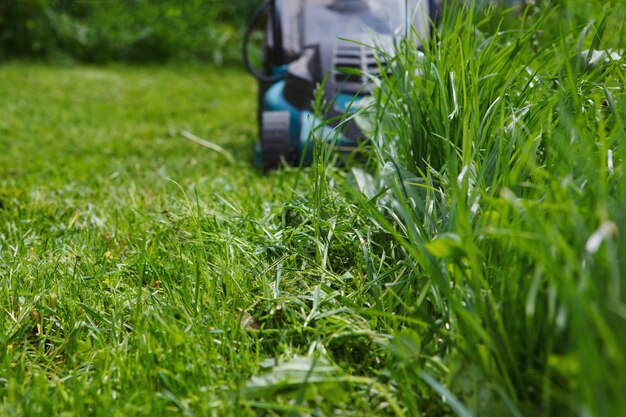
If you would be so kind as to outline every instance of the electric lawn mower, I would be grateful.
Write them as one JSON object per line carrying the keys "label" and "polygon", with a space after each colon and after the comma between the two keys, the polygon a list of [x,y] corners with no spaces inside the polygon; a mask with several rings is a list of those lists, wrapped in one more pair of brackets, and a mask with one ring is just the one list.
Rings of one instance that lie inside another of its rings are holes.
{"label": "electric lawn mower", "polygon": [[[376,45],[391,53],[393,49],[393,40],[415,30],[419,39],[429,39],[432,23],[437,20],[438,8],[436,0],[265,0],[254,13],[244,37],[243,55],[246,67],[257,78],[259,85],[258,121],[260,138],[256,150],[256,162],[265,169],[276,168],[283,160],[288,163],[311,162],[310,132],[321,122],[314,117],[312,103],[316,88],[322,84],[324,100],[330,104],[328,114],[329,125],[326,129],[339,128],[332,136],[339,149],[355,149],[363,137],[355,123],[340,123],[341,116],[351,110],[357,102],[372,91],[365,73],[376,75],[384,65],[384,57],[376,56],[374,50],[366,45]],[[261,70],[254,68],[249,59],[249,43],[253,30],[266,13],[267,20]]]}

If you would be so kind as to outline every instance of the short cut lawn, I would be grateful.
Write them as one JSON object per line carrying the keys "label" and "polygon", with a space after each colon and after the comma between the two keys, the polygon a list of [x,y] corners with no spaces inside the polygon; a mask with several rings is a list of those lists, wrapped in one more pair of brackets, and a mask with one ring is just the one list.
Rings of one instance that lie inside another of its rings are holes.
{"label": "short cut lawn", "polygon": [[[258,369],[263,359],[258,339],[251,343],[245,327],[255,327],[250,310],[258,301],[259,281],[271,264],[252,262],[261,228],[252,222],[270,215],[269,205],[286,197],[289,174],[277,174],[270,178],[260,175],[251,164],[255,137],[255,84],[244,72],[206,67],[54,67],[20,63],[0,66],[0,359],[0,415],[95,415],[110,416],[187,414],[207,415],[209,410],[219,410],[219,415],[226,415],[234,391]],[[223,148],[209,149],[187,139],[193,134]]]}

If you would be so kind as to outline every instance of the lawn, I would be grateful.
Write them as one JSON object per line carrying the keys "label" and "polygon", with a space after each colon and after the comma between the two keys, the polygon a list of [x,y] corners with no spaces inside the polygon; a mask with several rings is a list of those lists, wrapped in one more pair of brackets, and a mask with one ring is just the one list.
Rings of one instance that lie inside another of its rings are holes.
{"label": "lawn", "polygon": [[[200,415],[227,406],[222,402],[254,372],[265,357],[240,324],[258,301],[259,279],[270,279],[266,264],[251,262],[259,236],[249,242],[238,242],[245,229],[250,235],[263,234],[260,222],[288,191],[289,174],[264,177],[251,164],[255,134],[255,85],[247,75],[237,70],[224,71],[209,67],[53,67],[34,64],[11,64],[0,67],[0,147],[0,251],[0,415],[94,414],[99,415],[153,415],[194,411]],[[190,132],[225,148],[218,153],[186,139],[180,132]]]}
{"label": "lawn", "polygon": [[369,137],[367,156],[335,166],[333,148],[315,131],[314,161],[309,168],[284,168],[264,175],[252,165],[256,128],[256,85],[240,69],[203,66],[59,66],[20,62],[0,66],[0,415],[74,415],[101,416],[181,415],[192,416],[504,416],[613,417],[626,410],[626,210],[623,149],[626,144],[625,10],[613,2],[568,0],[551,7],[476,13],[470,8],[446,15],[436,41],[420,50],[401,42],[371,101],[354,116]]}
{"label": "lawn", "polygon": [[[418,320],[399,316],[378,305],[365,274],[367,228],[352,204],[333,207],[334,196],[313,196],[315,171],[282,170],[265,175],[253,167],[253,148],[256,138],[256,84],[243,71],[208,67],[48,66],[18,62],[0,67],[0,81],[6,93],[0,98],[2,143],[0,203],[1,269],[0,292],[0,415],[83,415],[256,415],[263,412],[363,415],[374,406],[382,416],[401,410],[386,384],[383,347],[389,339],[387,328]],[[222,147],[217,151],[187,139],[188,133]]]}

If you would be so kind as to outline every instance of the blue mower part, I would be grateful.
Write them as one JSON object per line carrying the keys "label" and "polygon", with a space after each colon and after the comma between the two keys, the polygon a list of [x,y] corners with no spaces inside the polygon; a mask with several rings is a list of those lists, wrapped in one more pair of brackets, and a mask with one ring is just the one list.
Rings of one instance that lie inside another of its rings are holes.
{"label": "blue mower part", "polygon": [[[259,167],[270,168],[277,167],[281,161],[291,164],[303,163],[309,165],[312,161],[313,140],[321,139],[330,144],[331,142],[339,149],[344,151],[353,149],[358,146],[358,142],[345,136],[337,129],[332,127],[317,117],[310,111],[300,109],[289,103],[284,96],[285,81],[279,81],[270,87],[265,96],[261,116],[261,125],[260,140],[256,147],[255,161]],[[354,113],[361,98],[348,94],[339,94],[335,101],[334,108],[338,111],[344,113]]]}

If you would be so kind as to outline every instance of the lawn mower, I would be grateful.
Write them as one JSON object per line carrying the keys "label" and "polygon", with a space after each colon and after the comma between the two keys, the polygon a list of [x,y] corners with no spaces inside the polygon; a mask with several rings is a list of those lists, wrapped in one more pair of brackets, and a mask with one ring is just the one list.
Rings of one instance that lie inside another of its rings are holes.
{"label": "lawn mower", "polygon": [[[352,112],[358,107],[358,102],[371,93],[370,78],[364,74],[377,75],[385,68],[385,54],[376,54],[376,49],[392,53],[394,41],[416,30],[415,39],[429,39],[433,22],[437,20],[438,8],[436,0],[265,0],[254,13],[244,37],[243,55],[246,66],[259,82],[258,108],[259,140],[256,149],[256,162],[265,169],[277,168],[281,163],[311,162],[310,132],[322,125],[332,133],[323,136],[334,142],[339,149],[348,150],[356,148],[364,137],[356,124],[341,122],[343,116]],[[255,68],[249,58],[249,44],[253,31],[264,16],[268,16],[262,53],[262,66]],[[315,117],[312,103],[320,84],[323,88],[323,101],[329,104],[324,124]]]}

